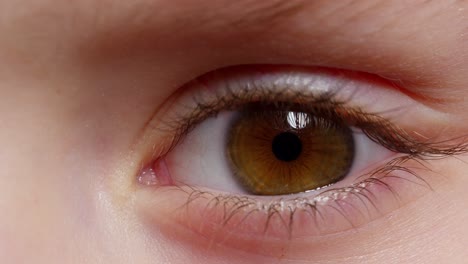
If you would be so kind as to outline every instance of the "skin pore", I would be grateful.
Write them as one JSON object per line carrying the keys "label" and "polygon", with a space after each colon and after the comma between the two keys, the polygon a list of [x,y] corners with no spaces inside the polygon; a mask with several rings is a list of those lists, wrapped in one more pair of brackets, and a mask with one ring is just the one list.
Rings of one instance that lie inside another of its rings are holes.
{"label": "skin pore", "polygon": [[141,139],[148,131],[147,126],[184,84],[208,72],[235,65],[297,65],[369,73],[392,84],[392,92],[409,97],[419,104],[438,113],[437,120],[400,116],[399,124],[417,124],[418,134],[460,139],[468,134],[467,110],[468,78],[468,1],[370,1],[283,1],[147,0],[127,1],[93,0],[78,1],[32,0],[19,2],[2,0],[0,4],[0,145],[0,259],[5,263],[463,263],[468,259],[468,212],[465,208],[468,200],[468,157],[461,155],[428,161],[434,170],[428,180],[433,190],[407,201],[400,207],[350,232],[303,240],[285,241],[274,247],[267,244],[259,250],[248,250],[232,243],[211,243],[198,234],[172,232],[173,224],[147,221],[148,210],[165,217],[167,203],[155,203],[158,189],[139,196],[136,177],[150,148],[164,143]]}

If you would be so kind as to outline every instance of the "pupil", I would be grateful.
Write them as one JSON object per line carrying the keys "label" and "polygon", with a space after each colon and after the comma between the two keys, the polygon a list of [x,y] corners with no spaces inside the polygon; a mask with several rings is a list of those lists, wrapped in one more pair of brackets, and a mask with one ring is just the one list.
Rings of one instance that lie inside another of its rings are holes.
{"label": "pupil", "polygon": [[298,136],[293,133],[287,132],[279,134],[273,139],[272,146],[272,150],[277,159],[283,161],[287,161],[287,162],[296,160],[302,152],[302,143]]}

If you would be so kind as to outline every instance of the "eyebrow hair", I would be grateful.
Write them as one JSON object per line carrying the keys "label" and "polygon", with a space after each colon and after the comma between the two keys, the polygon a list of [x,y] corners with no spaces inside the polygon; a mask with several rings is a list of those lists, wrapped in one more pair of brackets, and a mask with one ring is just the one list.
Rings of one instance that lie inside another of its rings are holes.
{"label": "eyebrow hair", "polygon": [[[201,1],[179,0],[137,0],[133,1],[95,0],[82,14],[82,21],[96,21],[87,24],[89,32],[79,45],[79,59],[87,64],[104,65],[114,60],[133,59],[148,61],[171,54],[177,54],[179,61],[188,55],[197,57],[201,54],[192,55],[194,49],[201,51],[213,62],[236,54],[234,59],[228,63],[259,63],[319,65],[323,67],[343,68],[376,74],[406,87],[443,87],[460,85],[456,83],[449,83],[453,78],[466,75],[465,68],[457,66],[464,62],[464,56],[457,55],[466,53],[466,26],[464,21],[468,0],[437,1],[433,0],[393,1],[379,0],[344,0],[340,1],[320,0],[209,0]],[[443,29],[445,38],[436,37]],[[160,50],[166,50],[165,55],[159,54]],[[442,67],[452,70],[441,72]],[[101,10],[94,5],[105,6]],[[248,53],[249,48],[258,50]]]}
{"label": "eyebrow hair", "polygon": [[242,15],[230,21],[231,26],[239,27],[250,26],[257,23],[264,25],[265,24],[275,24],[280,21],[286,19],[296,16],[301,10],[304,10],[307,4],[302,0],[287,0],[261,1],[249,0],[247,1],[237,2],[231,6],[227,7],[233,7],[244,11],[239,13]]}

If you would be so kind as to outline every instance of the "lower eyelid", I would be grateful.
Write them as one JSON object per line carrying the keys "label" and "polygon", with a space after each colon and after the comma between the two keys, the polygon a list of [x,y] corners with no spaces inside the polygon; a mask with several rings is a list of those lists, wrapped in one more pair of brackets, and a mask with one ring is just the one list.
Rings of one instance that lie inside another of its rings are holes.
{"label": "lower eyelid", "polygon": [[[300,195],[295,199],[288,198],[276,199],[272,202],[269,198],[248,196],[236,196],[188,186],[170,186],[154,188],[143,188],[138,192],[139,208],[140,214],[143,214],[149,225],[156,226],[168,231],[170,236],[193,236],[200,240],[206,240],[207,244],[214,243],[233,248],[249,251],[252,245],[259,243],[267,247],[292,240],[317,239],[333,234],[345,235],[350,231],[364,227],[367,223],[381,218],[386,214],[395,210],[418,197],[430,191],[430,187],[424,179],[404,171],[394,171],[387,175],[384,169],[375,175],[360,178],[360,182],[339,189],[335,188],[319,195],[310,193]],[[428,173],[426,168],[417,161],[409,159],[404,164],[418,174],[422,172]]]}

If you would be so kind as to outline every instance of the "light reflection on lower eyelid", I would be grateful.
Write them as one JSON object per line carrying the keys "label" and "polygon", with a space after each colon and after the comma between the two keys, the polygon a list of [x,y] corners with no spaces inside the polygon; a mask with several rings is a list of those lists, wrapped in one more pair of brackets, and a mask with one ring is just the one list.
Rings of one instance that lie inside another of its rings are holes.
{"label": "light reflection on lower eyelid", "polygon": [[430,191],[431,187],[427,181],[412,174],[412,172],[430,177],[428,169],[417,160],[402,157],[392,160],[398,164],[413,168],[412,171],[379,168],[372,176],[362,176],[361,180],[347,186],[341,186],[298,195],[272,199],[270,197],[242,196],[189,186],[149,186],[139,191],[140,211],[150,226],[158,226],[170,236],[195,236],[209,244],[213,243],[248,251],[258,249],[259,244],[266,248],[270,248],[279,243],[289,243],[287,241],[319,238],[333,234],[356,230],[370,222],[380,218]]}

